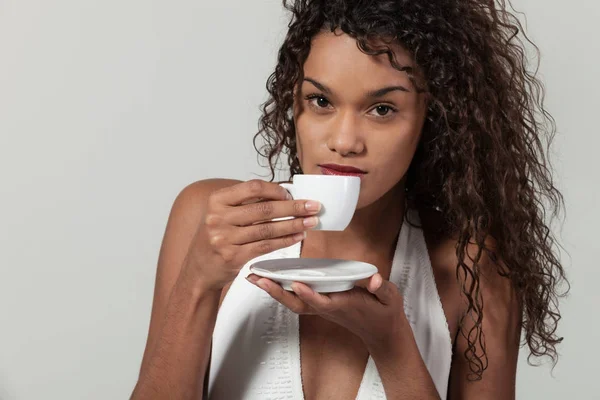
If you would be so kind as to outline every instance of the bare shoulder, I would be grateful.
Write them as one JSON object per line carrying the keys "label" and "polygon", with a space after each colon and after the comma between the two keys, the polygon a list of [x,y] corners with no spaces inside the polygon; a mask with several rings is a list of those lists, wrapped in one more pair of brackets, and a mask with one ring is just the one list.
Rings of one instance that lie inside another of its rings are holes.
{"label": "bare shoulder", "polygon": [[189,247],[201,221],[206,212],[208,199],[213,192],[235,185],[242,181],[228,179],[207,179],[193,182],[182,189],[177,196],[172,206],[160,251],[157,273],[157,296],[167,296],[174,284]]}
{"label": "bare shoulder", "polygon": [[[473,276],[475,269],[479,279],[479,289],[484,297],[488,297],[492,300],[485,303],[488,311],[496,307],[507,307],[514,304],[516,296],[511,280],[504,276],[505,266],[501,256],[497,251],[496,241],[491,237],[486,238],[482,249],[474,242],[468,243],[465,247],[464,258],[460,259],[457,253],[458,239],[454,237],[428,238],[428,248],[433,269],[436,276],[436,283],[440,286],[445,287],[457,294],[462,295],[461,283],[466,283],[467,287],[472,284]],[[461,311],[466,312],[467,305],[462,301]],[[473,260],[478,260],[476,266]],[[464,265],[459,267],[460,262]],[[469,270],[464,272],[463,268]]]}
{"label": "bare shoulder", "polygon": [[[521,308],[518,295],[510,279],[502,275],[506,268],[494,238],[489,237],[485,240],[483,250],[473,241],[465,246],[465,257],[460,261],[457,252],[458,238],[451,236],[436,235],[434,229],[425,229],[435,223],[435,217],[425,216],[424,222],[425,234],[433,270],[440,295],[446,313],[449,318],[449,326],[453,326],[454,348],[449,392],[450,398],[479,399],[514,398],[514,391],[521,325]],[[473,381],[469,379],[472,369],[465,355],[474,353],[481,356],[484,350],[481,346],[481,342],[469,343],[466,336],[458,333],[461,329],[467,335],[474,335],[473,327],[477,319],[480,319],[483,334],[487,359],[487,366],[481,380]],[[479,282],[472,295],[477,291],[484,306],[482,314],[473,318],[462,318],[468,311],[469,301],[463,292],[462,284],[468,289],[474,281],[472,273],[476,268]],[[458,267],[460,262],[464,263],[462,267]],[[473,262],[478,259],[477,265]]]}
{"label": "bare shoulder", "polygon": [[[208,179],[192,183],[183,188],[176,197],[171,208],[159,252],[156,273],[151,315],[147,341],[142,364],[142,368],[147,364],[149,352],[153,347],[159,335],[160,327],[160,321],[163,319],[169,297],[179,275],[190,245],[206,210],[207,200],[212,192],[234,185],[241,181],[227,179]],[[225,290],[223,290],[221,296],[222,301]]]}
{"label": "bare shoulder", "polygon": [[[235,185],[244,182],[240,180],[217,178],[196,181],[184,187],[178,195],[173,205],[169,222],[180,225],[177,231],[186,238],[183,241],[189,243],[197,227],[200,223],[205,214],[208,199],[212,193]],[[220,305],[229,288],[229,285],[223,288],[219,304]]]}
{"label": "bare shoulder", "polygon": [[[212,179],[208,179],[196,181],[183,188],[179,194],[174,204],[174,209],[182,208],[184,212],[191,213],[193,216],[195,210],[200,215],[210,194],[216,191],[241,183],[243,181],[231,179],[214,178]],[[202,205],[201,209],[197,206]]]}
{"label": "bare shoulder", "polygon": [[[460,262],[463,262],[465,267],[473,272],[474,266],[474,260],[478,259],[477,270],[480,280],[480,289],[494,296],[494,303],[511,303],[514,299],[514,291],[510,280],[501,274],[505,269],[505,265],[502,259],[502,255],[498,253],[497,243],[493,237],[487,236],[482,249],[474,242],[469,242],[465,248],[465,257],[460,261],[457,253],[458,239],[457,235],[444,235],[436,233],[435,229],[439,216],[434,213],[428,214],[422,214],[423,227],[432,267],[436,276],[436,285],[453,289],[456,295],[461,293],[460,282],[457,276],[457,268]],[[471,274],[466,274],[467,284],[470,284]]]}

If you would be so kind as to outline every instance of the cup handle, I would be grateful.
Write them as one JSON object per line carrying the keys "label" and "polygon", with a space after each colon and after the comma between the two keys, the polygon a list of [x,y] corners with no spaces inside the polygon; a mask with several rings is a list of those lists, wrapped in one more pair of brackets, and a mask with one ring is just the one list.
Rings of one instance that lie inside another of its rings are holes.
{"label": "cup handle", "polygon": [[280,183],[279,185],[281,186],[289,192],[294,200],[296,197],[294,193],[294,187],[292,183]]}

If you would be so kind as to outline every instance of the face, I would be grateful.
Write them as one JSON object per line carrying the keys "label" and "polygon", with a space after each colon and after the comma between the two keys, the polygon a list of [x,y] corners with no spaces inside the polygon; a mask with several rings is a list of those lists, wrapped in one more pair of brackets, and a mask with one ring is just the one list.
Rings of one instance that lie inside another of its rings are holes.
{"label": "face", "polygon": [[[320,174],[333,172],[321,165],[330,164],[355,167],[363,171],[358,209],[372,204],[398,184],[402,185],[419,140],[427,108],[425,95],[418,93],[405,72],[399,71],[392,66],[387,55],[369,56],[360,51],[355,40],[346,34],[322,32],[313,39],[309,55],[304,65],[304,79],[295,90],[294,117],[296,131],[297,155],[304,174]],[[397,63],[415,66],[409,53],[399,46],[393,48]]]}

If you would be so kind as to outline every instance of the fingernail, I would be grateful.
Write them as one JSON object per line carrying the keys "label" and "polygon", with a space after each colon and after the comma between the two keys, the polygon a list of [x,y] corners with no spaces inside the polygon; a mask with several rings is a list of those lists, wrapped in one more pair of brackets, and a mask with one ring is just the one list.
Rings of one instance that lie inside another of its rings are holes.
{"label": "fingernail", "polygon": [[319,221],[318,217],[308,217],[303,220],[303,225],[306,227],[313,227],[317,225]]}
{"label": "fingernail", "polygon": [[297,294],[303,294],[305,293],[303,289],[300,285],[293,283],[291,286],[292,290]]}
{"label": "fingernail", "polygon": [[309,287],[303,286],[299,284],[293,283],[292,286],[291,285],[293,291],[297,294],[303,296],[307,296],[312,293],[312,289]]}
{"label": "fingernail", "polygon": [[292,200],[293,198],[291,194],[286,190],[286,199],[288,200]]}
{"label": "fingernail", "polygon": [[246,280],[253,284],[257,283],[256,282],[259,278],[257,276],[253,276],[251,275],[246,277]]}
{"label": "fingernail", "polygon": [[267,282],[263,280],[256,282],[256,285],[265,291],[269,289],[269,286]]}
{"label": "fingernail", "polygon": [[321,205],[319,202],[310,200],[305,203],[305,207],[307,211],[318,211],[321,209]]}
{"label": "fingernail", "polygon": [[294,240],[297,241],[302,240],[306,238],[306,232],[302,232],[295,234],[293,237]]}

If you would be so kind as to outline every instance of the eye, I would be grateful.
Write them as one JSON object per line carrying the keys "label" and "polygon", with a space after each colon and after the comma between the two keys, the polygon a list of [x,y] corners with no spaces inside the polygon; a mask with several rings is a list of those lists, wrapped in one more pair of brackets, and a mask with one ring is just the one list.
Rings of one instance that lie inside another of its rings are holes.
{"label": "eye", "polygon": [[374,111],[378,117],[388,117],[390,116],[397,111],[396,109],[388,105],[379,105],[374,108],[373,108],[372,112]]}
{"label": "eye", "polygon": [[321,95],[313,94],[314,95],[310,95],[306,96],[306,99],[310,101],[309,102],[310,104],[317,108],[326,108],[330,106],[330,102],[325,97]]}
{"label": "eye", "polygon": [[382,106],[377,106],[375,110],[379,115],[384,116],[391,110],[388,106],[386,106],[380,105]]}
{"label": "eye", "polygon": [[316,100],[316,104],[320,107],[326,108],[329,104],[328,100],[322,97],[318,97]]}

